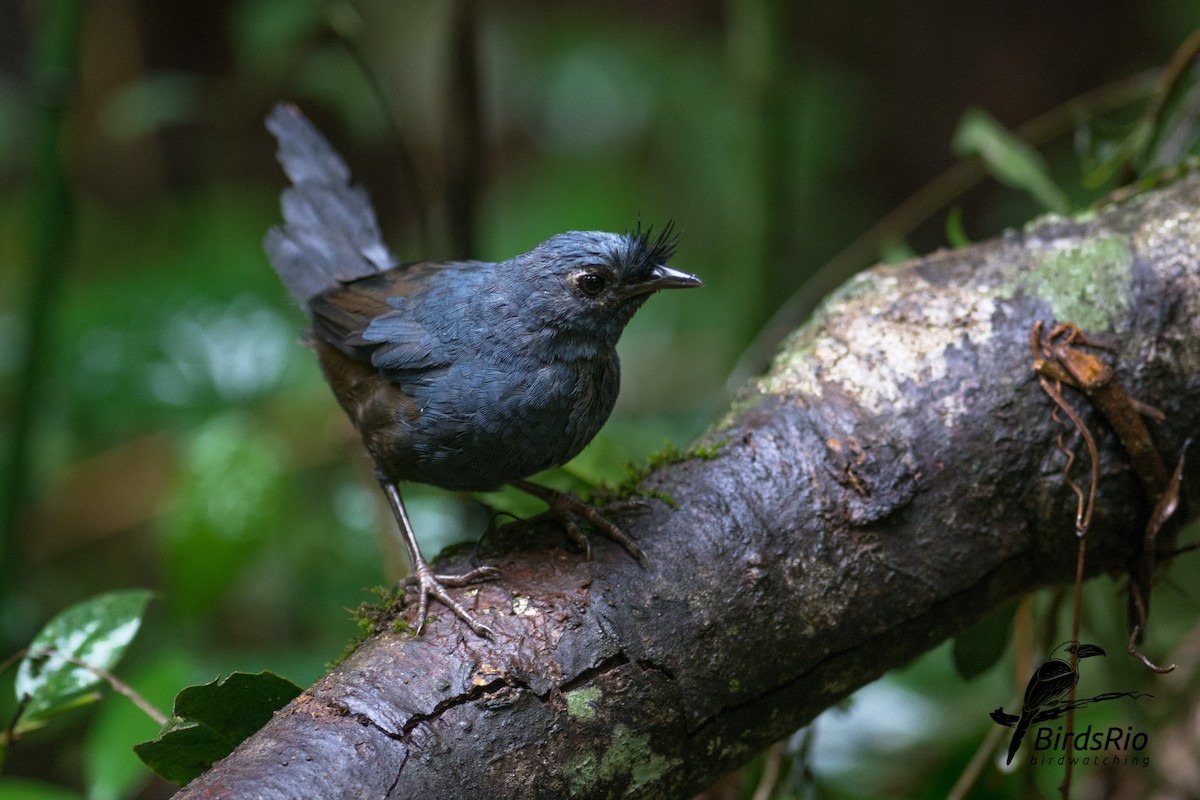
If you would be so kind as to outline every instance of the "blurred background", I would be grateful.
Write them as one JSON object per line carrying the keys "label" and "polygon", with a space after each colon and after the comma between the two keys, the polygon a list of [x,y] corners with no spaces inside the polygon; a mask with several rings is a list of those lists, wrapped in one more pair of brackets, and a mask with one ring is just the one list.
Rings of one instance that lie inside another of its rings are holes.
{"label": "blurred background", "polygon": [[[261,120],[275,101],[294,100],[328,136],[374,199],[386,238],[399,258],[507,258],[564,229],[622,230],[674,220],[684,235],[674,264],[704,277],[704,291],[657,296],[635,319],[622,340],[623,388],[617,411],[598,440],[558,480],[618,483],[625,467],[670,443],[684,447],[718,417],[736,386],[763,367],[783,333],[803,321],[822,294],[870,263],[994,235],[1048,208],[1079,209],[1117,184],[1121,174],[1089,172],[1142,115],[1166,64],[1200,23],[1195,0],[1093,0],[894,3],[881,0],[761,0],[530,2],[220,0],[212,3],[0,1],[0,419],[0,658],[19,650],[56,611],[98,592],[137,586],[159,595],[119,674],[165,711],[178,689],[235,670],[271,669],[307,686],[357,632],[349,614],[371,587],[403,573],[394,553],[381,568],[379,532],[391,525],[358,443],[298,337],[303,324],[261,252],[285,182]],[[1026,680],[1011,654],[967,682],[946,645],[876,685],[708,795],[749,798],[774,769],[777,797],[939,796],[949,790],[993,725],[986,716]],[[164,797],[171,787],[150,778],[128,749],[158,728],[121,698],[109,698],[22,739],[10,751],[0,794],[34,797]],[[1171,754],[1169,737],[1195,748],[1195,695],[1190,672],[1136,708],[1157,758],[1151,768],[1094,770],[1075,779],[1110,796],[1141,796],[1145,787],[1200,787],[1194,750]],[[1063,192],[1057,199],[1004,187],[952,146],[962,118],[975,107],[1030,138]],[[405,491],[426,551],[484,534],[490,515],[476,499],[412,486]],[[1160,651],[1197,643],[1184,563],[1155,613]],[[1053,789],[1061,775],[1049,770],[1005,774],[989,764],[972,797],[1012,797]],[[1123,641],[1119,583],[1102,580],[1089,587],[1096,620],[1113,642]],[[1130,690],[1146,678],[1119,655],[1098,666],[1114,689]],[[0,722],[13,715],[12,669],[0,676]],[[1021,612],[1059,613],[1051,594]],[[504,495],[492,503],[524,512]]]}

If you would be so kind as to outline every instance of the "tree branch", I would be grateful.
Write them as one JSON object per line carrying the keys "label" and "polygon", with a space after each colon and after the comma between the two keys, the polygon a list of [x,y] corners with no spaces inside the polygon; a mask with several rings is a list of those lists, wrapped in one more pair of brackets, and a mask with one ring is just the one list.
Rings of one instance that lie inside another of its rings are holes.
{"label": "tree branch", "polygon": [[[961,630],[1014,596],[1074,576],[1074,495],[1064,480],[1051,407],[1032,370],[1028,333],[1036,320],[1076,322],[1093,339],[1113,343],[1116,378],[1130,395],[1168,414],[1149,428],[1169,464],[1200,424],[1200,179],[1195,176],[1078,221],[1050,218],[998,240],[864,273],[841,288],[806,326],[791,335],[768,374],[747,387],[703,443],[717,451],[656,468],[640,488],[674,498],[678,511],[657,500],[616,520],[637,537],[648,558],[644,566],[600,539],[592,563],[567,550],[562,533],[541,518],[503,528],[487,557],[504,575],[473,598],[478,617],[498,634],[495,643],[477,638],[445,613],[418,640],[399,633],[375,636],[178,797],[257,796],[321,796],[685,797],[735,767],[848,694]],[[1087,574],[1123,569],[1138,556],[1149,505],[1114,434],[1081,396],[1066,388],[1100,445],[1101,485],[1088,543]]]}

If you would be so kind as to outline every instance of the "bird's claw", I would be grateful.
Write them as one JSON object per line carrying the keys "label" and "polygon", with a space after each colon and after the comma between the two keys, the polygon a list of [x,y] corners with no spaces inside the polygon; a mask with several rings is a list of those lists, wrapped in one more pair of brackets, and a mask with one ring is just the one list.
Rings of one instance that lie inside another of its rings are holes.
{"label": "bird's claw", "polygon": [[396,520],[401,541],[405,548],[412,566],[412,575],[405,581],[405,585],[416,585],[418,594],[418,618],[416,632],[418,636],[423,632],[428,604],[428,599],[431,595],[451,610],[478,635],[493,640],[495,635],[488,627],[476,621],[466,609],[446,591],[446,586],[459,587],[496,577],[500,572],[491,566],[482,566],[458,575],[439,575],[434,573],[421,553],[406,510],[395,483],[380,472],[378,479]]}
{"label": "bird's claw", "polygon": [[[644,563],[647,557],[633,539],[620,527],[607,518],[602,510],[580,499],[575,495],[524,481],[519,481],[515,486],[541,499],[548,504],[550,510],[562,523],[569,537],[584,550],[585,558],[591,559],[591,543],[575,521],[577,517],[585,520],[601,533],[618,544],[637,560]],[[603,511],[616,512],[646,507],[646,503],[640,499],[630,498],[607,504]]]}
{"label": "bird's claw", "polygon": [[483,566],[459,575],[436,575],[426,564],[422,564],[405,581],[406,585],[415,585],[418,593],[418,619],[416,632],[419,637],[423,631],[428,607],[428,600],[430,595],[447,607],[478,635],[494,641],[496,636],[491,629],[476,620],[461,603],[450,595],[446,587],[460,587],[497,577],[501,573],[495,567]]}
{"label": "bird's claw", "polygon": [[[427,570],[427,574],[437,583],[445,587],[459,588],[470,584],[494,579],[500,576],[500,570],[494,567],[485,565],[474,569],[466,573],[455,575],[434,574],[431,570]],[[404,579],[405,585],[410,586],[420,584],[420,579],[414,574]]]}
{"label": "bird's claw", "polygon": [[622,513],[636,511],[643,511],[647,510],[652,506],[648,498],[639,496],[633,496],[612,500],[604,504],[596,509],[602,513]]}
{"label": "bird's claw", "polygon": [[[586,535],[582,533],[574,520],[575,515],[584,518],[596,529],[621,546],[638,561],[645,562],[646,558],[644,553],[636,543],[623,529],[612,522],[596,507],[579,500],[570,495],[563,496],[574,502],[565,503],[563,509],[555,508],[555,513],[562,521],[572,539],[582,545],[587,558],[591,559],[591,547]],[[619,510],[609,505],[605,510]]]}

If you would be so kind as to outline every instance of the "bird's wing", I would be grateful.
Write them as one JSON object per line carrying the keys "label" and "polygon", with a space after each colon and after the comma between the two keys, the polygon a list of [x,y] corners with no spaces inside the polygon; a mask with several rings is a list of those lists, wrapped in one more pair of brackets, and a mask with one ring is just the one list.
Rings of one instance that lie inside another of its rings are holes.
{"label": "bird's wing", "polygon": [[309,304],[313,325],[313,333],[349,357],[391,372],[419,372],[443,366],[450,361],[444,342],[419,319],[413,308],[413,303],[426,301],[430,286],[448,268],[470,267],[474,262],[418,262],[349,282],[312,298]]}
{"label": "bird's wing", "polygon": [[1027,712],[1056,701],[1074,685],[1078,679],[1077,673],[1072,671],[1066,662],[1055,659],[1043,663],[1035,672],[1027,685],[1023,705]]}

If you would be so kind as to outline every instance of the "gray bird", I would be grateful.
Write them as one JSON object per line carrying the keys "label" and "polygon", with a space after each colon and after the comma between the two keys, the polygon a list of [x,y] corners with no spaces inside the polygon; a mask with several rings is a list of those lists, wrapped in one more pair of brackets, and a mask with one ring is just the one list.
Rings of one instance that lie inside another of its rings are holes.
{"label": "gray bird", "polygon": [[267,126],[279,141],[278,157],[293,185],[282,193],[283,225],[269,230],[264,248],[285,286],[312,320],[308,338],[335,396],[360,433],[399,528],[419,590],[418,634],[423,627],[429,595],[443,603],[480,635],[492,636],[447,590],[496,575],[494,568],[482,567],[460,575],[435,575],[420,551],[396,483],[412,480],[453,490],[488,491],[509,483],[544,500],[586,552],[589,545],[573,519],[580,516],[640,559],[637,544],[595,509],[572,495],[527,482],[527,476],[568,462],[595,436],[612,411],[619,389],[618,338],[635,311],[656,290],[701,286],[698,277],[666,266],[676,244],[669,225],[656,237],[645,233],[570,232],[556,235],[530,251],[498,263],[475,261],[396,263],[382,241],[373,210],[363,189],[351,186],[348,168],[318,131],[293,105],[280,104],[268,115]]}

